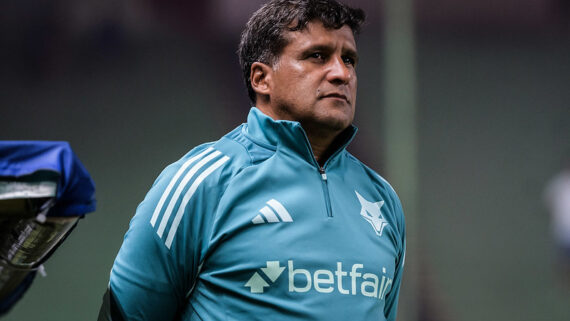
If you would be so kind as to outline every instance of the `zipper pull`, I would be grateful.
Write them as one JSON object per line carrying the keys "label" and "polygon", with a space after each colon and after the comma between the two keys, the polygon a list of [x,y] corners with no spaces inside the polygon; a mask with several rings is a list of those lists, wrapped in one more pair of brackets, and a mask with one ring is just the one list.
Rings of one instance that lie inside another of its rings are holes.
{"label": "zipper pull", "polygon": [[325,171],[324,169],[319,167],[319,171],[321,175],[322,179],[322,180],[326,181],[327,180],[327,176]]}

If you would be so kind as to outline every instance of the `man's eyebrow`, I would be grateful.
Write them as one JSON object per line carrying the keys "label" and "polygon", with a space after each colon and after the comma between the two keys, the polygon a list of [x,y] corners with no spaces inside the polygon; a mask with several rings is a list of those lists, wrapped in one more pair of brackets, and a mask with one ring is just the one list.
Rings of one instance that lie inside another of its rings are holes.
{"label": "man's eyebrow", "polygon": [[358,59],[358,55],[357,51],[351,48],[345,48],[342,50],[342,54],[345,55],[352,57],[350,58]]}
{"label": "man's eyebrow", "polygon": [[310,46],[302,50],[302,54],[306,54],[318,51],[323,52],[330,52],[334,50],[332,46],[324,44],[313,44],[315,45],[310,45]]}
{"label": "man's eyebrow", "polygon": [[[333,51],[335,51],[334,50],[333,46],[325,44],[313,44],[315,45],[310,45],[309,47],[302,49],[301,54],[306,55],[315,52],[320,52],[329,53]],[[355,59],[358,59],[358,55],[357,51],[351,48],[343,48],[342,53],[344,55],[350,56],[351,57]]]}

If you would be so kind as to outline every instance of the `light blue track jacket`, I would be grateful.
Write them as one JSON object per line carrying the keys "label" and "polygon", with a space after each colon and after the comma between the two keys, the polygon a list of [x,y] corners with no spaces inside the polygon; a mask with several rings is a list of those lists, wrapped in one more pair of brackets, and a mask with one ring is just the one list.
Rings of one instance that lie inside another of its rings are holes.
{"label": "light blue track jacket", "polygon": [[395,320],[405,249],[405,229],[403,211],[398,197],[387,182],[345,150],[357,129],[353,127],[347,130],[346,138],[322,168],[316,162],[306,135],[298,122],[274,121],[256,108],[252,108],[246,122],[216,142],[198,146],[162,172],[137,210],[112,269],[110,286],[127,320],[305,320],[371,320]]}

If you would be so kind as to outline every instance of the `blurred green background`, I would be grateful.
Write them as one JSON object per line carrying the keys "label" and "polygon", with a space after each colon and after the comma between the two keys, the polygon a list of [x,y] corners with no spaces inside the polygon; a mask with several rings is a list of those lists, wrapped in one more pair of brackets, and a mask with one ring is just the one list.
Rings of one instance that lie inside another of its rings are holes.
{"label": "blurred green background", "polygon": [[[474,1],[434,0],[414,3],[417,120],[419,183],[417,246],[420,256],[407,261],[421,263],[417,291],[402,293],[402,297],[420,295],[419,320],[474,320],[570,321],[570,284],[564,284],[557,268],[557,253],[549,229],[550,219],[541,195],[548,180],[570,162],[570,5],[564,0]],[[0,14],[2,50],[0,58],[0,139],[21,140],[67,140],[89,171],[97,186],[98,210],[85,218],[46,264],[47,278],[37,277],[30,289],[3,321],[47,320],[95,320],[111,267],[133,212],[161,170],[199,143],[215,140],[244,121],[249,106],[235,53],[242,25],[262,1],[221,0],[198,2],[137,0],[121,1],[75,1],[21,1],[4,4]],[[346,2],[366,9],[369,19],[359,39],[359,87],[356,124],[360,130],[350,150],[388,179],[383,133],[385,86],[384,2],[359,0]]]}

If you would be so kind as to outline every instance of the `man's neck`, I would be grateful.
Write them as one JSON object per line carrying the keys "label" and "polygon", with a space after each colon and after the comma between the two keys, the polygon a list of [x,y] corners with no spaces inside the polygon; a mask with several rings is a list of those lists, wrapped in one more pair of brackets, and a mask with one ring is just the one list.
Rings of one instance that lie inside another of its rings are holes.
{"label": "man's neck", "polygon": [[310,144],[314,154],[315,158],[320,166],[324,166],[327,160],[349,139],[353,131],[348,128],[334,132],[331,132],[327,135],[316,135],[309,130],[305,129]]}
{"label": "man's neck", "polygon": [[334,143],[338,135],[338,133],[333,134],[315,133],[309,129],[304,128],[315,158],[319,165],[323,166],[326,161],[331,155],[333,151]]}
{"label": "man's neck", "polygon": [[[301,124],[306,134],[310,144],[315,158],[319,165],[323,166],[326,161],[332,154],[338,144],[336,140],[344,130],[335,131],[322,128],[322,126],[308,124],[301,121]],[[274,120],[295,120],[283,115],[278,115],[270,108],[260,103],[257,108]]]}

